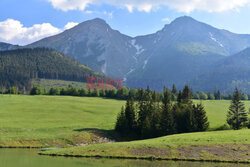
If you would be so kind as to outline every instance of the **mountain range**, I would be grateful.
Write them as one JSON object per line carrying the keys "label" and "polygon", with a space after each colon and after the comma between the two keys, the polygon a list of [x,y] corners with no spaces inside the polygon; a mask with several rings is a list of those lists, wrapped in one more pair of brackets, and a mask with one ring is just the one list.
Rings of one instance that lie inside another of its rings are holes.
{"label": "mountain range", "polygon": [[[237,34],[224,30],[215,28],[207,24],[198,21],[190,17],[184,16],[175,20],[156,33],[142,36],[132,37],[123,34],[116,30],[114,30],[103,20],[98,18],[84,22],[76,26],[57,35],[49,37],[23,47],[28,48],[45,47],[54,49],[74,58],[98,72],[100,72],[110,77],[117,78],[124,78],[128,87],[146,87],[147,85],[156,90],[160,90],[165,85],[169,86],[176,84],[180,88],[189,83],[195,90],[206,91],[212,91],[216,88],[221,89],[224,93],[231,92],[231,88],[238,86],[249,94],[250,80],[249,60],[250,35]],[[7,50],[20,47],[6,44],[0,43],[0,50]]]}

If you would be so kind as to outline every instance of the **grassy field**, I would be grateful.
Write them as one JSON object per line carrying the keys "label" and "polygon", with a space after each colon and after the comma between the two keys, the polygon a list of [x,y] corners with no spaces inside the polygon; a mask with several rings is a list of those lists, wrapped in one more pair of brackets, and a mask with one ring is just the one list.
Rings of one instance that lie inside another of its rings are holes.
{"label": "grassy field", "polygon": [[103,140],[91,133],[89,133],[89,129],[99,129],[104,131],[113,129],[117,114],[124,102],[122,101],[98,98],[86,98],[63,96],[28,96],[24,95],[14,96],[5,95],[0,97],[0,146],[41,146],[62,145],[66,144],[74,145],[78,143],[87,143],[100,142],[98,140]]}
{"label": "grassy field", "polygon": [[[140,141],[114,143],[110,144],[103,144],[111,141],[106,137],[112,135],[117,115],[125,101],[90,97],[51,96],[4,95],[0,95],[0,147],[69,147],[66,149],[49,151],[43,153],[48,154],[87,156],[93,156],[139,158],[179,159],[212,160],[228,161],[228,160],[249,162],[250,158],[250,130],[230,131],[223,131],[196,133],[181,134],[168,136],[160,138]],[[215,129],[224,124],[226,119],[226,115],[230,101],[202,101],[207,112],[210,123],[210,129]],[[246,101],[246,107],[250,108],[250,101]],[[79,147],[68,148],[72,146],[81,146]],[[199,101],[194,102],[199,103]]]}
{"label": "grassy field", "polygon": [[[108,99],[85,97],[55,96],[28,96],[24,95],[12,96],[6,95],[0,97],[0,146],[40,146],[63,145],[67,144],[72,145],[76,145],[80,143],[99,143],[99,139],[102,143],[102,138],[98,138],[94,133],[89,133],[91,129],[95,129],[99,132],[108,132],[114,128],[117,114],[120,110],[121,106],[126,102],[122,101]],[[229,101],[203,101],[202,103],[205,105],[210,123],[210,128],[215,129],[224,124],[226,117],[226,113],[229,105]],[[250,105],[249,100],[246,105],[249,109]]]}
{"label": "grassy field", "polygon": [[[228,100],[211,100],[203,101],[195,100],[195,103],[201,103],[204,105],[205,109],[207,112],[208,119],[210,123],[210,130],[214,130],[220,127],[221,126],[225,123],[226,123],[226,117],[230,103],[230,101]],[[250,101],[243,101],[245,102],[245,106],[247,110],[247,112],[250,107]]]}
{"label": "grassy field", "polygon": [[138,141],[113,143],[99,144],[86,146],[67,148],[53,150],[42,152],[40,154],[49,155],[69,156],[86,157],[94,157],[117,158],[133,158],[138,159],[181,160],[215,161],[226,162],[239,162],[250,163],[250,129],[243,129],[245,130],[233,131],[218,131],[210,132],[192,133],[172,135],[164,137],[152,139]]}

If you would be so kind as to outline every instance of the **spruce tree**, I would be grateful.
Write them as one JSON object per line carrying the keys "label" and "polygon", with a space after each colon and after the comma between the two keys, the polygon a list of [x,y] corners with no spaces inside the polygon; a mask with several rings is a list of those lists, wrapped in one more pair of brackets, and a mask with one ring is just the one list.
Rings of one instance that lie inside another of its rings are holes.
{"label": "spruce tree", "polygon": [[[154,111],[154,103],[152,97],[152,92],[148,87],[145,92],[142,90],[139,91],[138,104],[139,113],[138,114],[138,129],[139,133],[143,136],[147,136],[144,134],[149,132],[149,128],[148,130],[144,129],[149,126],[146,126],[145,128],[145,120],[146,122],[146,124],[149,125],[151,120],[149,119],[151,118]],[[146,121],[146,119],[147,119],[149,120]],[[148,127],[151,128],[151,127],[152,126]]]}
{"label": "spruce tree", "polygon": [[160,122],[161,131],[162,135],[166,135],[173,134],[175,131],[175,126],[172,111],[172,106],[171,101],[172,95],[170,91],[166,88],[164,88],[163,96],[162,101],[162,109],[161,124]]}
{"label": "spruce tree", "polygon": [[232,98],[231,104],[229,108],[229,110],[227,116],[227,122],[232,128],[237,130],[242,128],[242,127],[246,126],[248,118],[245,108],[244,104],[241,100],[241,95],[240,91],[236,88]]}
{"label": "spruce tree", "polygon": [[172,93],[173,95],[177,95],[178,92],[176,87],[175,84],[173,84],[172,89]]}
{"label": "spruce tree", "polygon": [[182,92],[180,91],[179,90],[177,98],[177,102],[180,103],[182,102]]}
{"label": "spruce tree", "polygon": [[143,120],[141,130],[141,137],[145,139],[145,138],[149,138],[152,137],[152,133],[151,124],[150,118],[148,116]]}
{"label": "spruce tree", "polygon": [[196,104],[198,105],[193,105],[193,115],[194,117],[195,131],[201,132],[199,131],[206,131],[208,129],[209,125],[208,119],[206,115],[206,112],[203,105],[201,104]]}
{"label": "spruce tree", "polygon": [[127,126],[127,130],[128,132],[132,132],[135,128],[136,124],[135,115],[135,110],[134,101],[131,97],[131,100],[130,97],[127,101],[125,110],[125,114]]}
{"label": "spruce tree", "polygon": [[124,107],[122,107],[121,112],[118,114],[116,123],[115,127],[115,131],[120,132],[118,133],[124,134],[126,130],[126,126],[127,122],[126,120]]}
{"label": "spruce tree", "polygon": [[182,94],[181,98],[182,96],[181,100],[182,98],[182,103],[187,104],[188,104],[192,103],[191,98],[192,100],[192,90],[186,85],[183,90],[182,93]]}

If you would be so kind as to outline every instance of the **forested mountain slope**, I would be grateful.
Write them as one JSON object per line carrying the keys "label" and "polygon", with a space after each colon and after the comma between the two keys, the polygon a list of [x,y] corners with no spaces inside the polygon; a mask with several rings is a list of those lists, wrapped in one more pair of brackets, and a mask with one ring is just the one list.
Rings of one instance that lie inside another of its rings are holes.
{"label": "forested mountain slope", "polygon": [[70,58],[63,54],[54,50],[41,48],[37,48],[35,49],[20,49],[8,51],[0,51],[0,86],[8,87],[11,86],[16,86],[20,87],[24,86],[29,87],[31,79],[43,78],[48,79],[57,79],[64,80],[85,82],[87,77],[97,77],[102,78],[103,76],[94,71],[88,67],[79,63],[75,59]]}

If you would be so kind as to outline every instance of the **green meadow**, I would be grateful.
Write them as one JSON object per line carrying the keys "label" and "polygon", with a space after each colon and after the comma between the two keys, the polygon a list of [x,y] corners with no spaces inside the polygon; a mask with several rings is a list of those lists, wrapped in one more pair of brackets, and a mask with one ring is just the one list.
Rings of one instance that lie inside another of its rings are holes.
{"label": "green meadow", "polygon": [[[0,147],[66,147],[68,148],[41,152],[44,154],[54,155],[83,156],[123,157],[132,158],[180,159],[211,160],[229,161],[230,160],[247,162],[250,154],[250,130],[246,129],[235,131],[230,130],[224,131],[212,131],[224,125],[226,121],[226,116],[230,101],[220,100],[222,101],[201,101],[204,105],[207,113],[210,124],[210,131],[199,133],[191,133],[172,135],[159,138],[139,141],[113,143],[113,142],[107,138],[112,136],[117,114],[120,110],[121,106],[125,104],[125,101],[116,100],[91,97],[50,96],[7,95],[0,95]],[[245,101],[247,110],[250,106],[250,101]],[[231,152],[232,149],[243,151]],[[222,156],[214,156],[217,154]],[[201,102],[195,101],[197,103]]]}
{"label": "green meadow", "polygon": [[109,130],[113,129],[117,114],[122,106],[125,102],[116,100],[97,98],[87,98],[64,96],[44,96],[8,95],[0,95],[0,146],[12,147],[24,147],[28,146],[35,147],[42,147],[67,144],[74,145],[78,143],[84,143],[88,144],[94,142],[98,142],[96,136],[89,133],[89,129],[105,130]]}
{"label": "green meadow", "polygon": [[[38,96],[16,95],[0,95],[0,146],[30,146],[45,147],[43,146],[63,145],[67,144],[74,145],[78,143],[91,143],[99,141],[94,141],[96,136],[92,133],[88,133],[92,130],[95,130],[106,133],[113,129],[116,121],[117,114],[120,110],[121,106],[125,104],[125,101],[116,100],[91,97],[81,97],[59,96]],[[210,124],[210,129],[215,129],[223,125],[226,119],[226,115],[230,101],[202,101],[206,109]],[[248,100],[245,107],[250,108],[250,102]]]}

